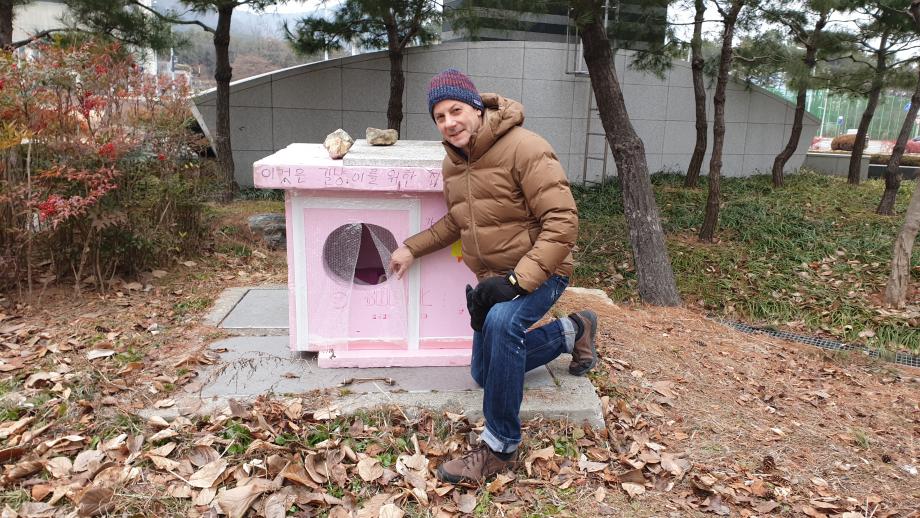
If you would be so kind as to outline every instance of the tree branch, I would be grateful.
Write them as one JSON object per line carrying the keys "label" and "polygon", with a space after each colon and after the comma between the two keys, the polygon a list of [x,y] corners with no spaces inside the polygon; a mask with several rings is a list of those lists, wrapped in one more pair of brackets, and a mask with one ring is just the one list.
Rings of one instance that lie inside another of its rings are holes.
{"label": "tree branch", "polygon": [[181,25],[197,25],[207,32],[212,33],[216,33],[215,29],[197,20],[186,20],[179,18],[172,17],[164,15],[136,0],[131,0],[131,4],[136,6],[147,12],[152,14],[159,19],[172,24]]}
{"label": "tree branch", "polygon": [[46,37],[53,33],[64,32],[79,32],[88,33],[88,31],[79,29],[61,28],[53,29],[44,30],[33,35],[26,39],[16,41],[11,43],[9,48],[14,49],[19,48]]}

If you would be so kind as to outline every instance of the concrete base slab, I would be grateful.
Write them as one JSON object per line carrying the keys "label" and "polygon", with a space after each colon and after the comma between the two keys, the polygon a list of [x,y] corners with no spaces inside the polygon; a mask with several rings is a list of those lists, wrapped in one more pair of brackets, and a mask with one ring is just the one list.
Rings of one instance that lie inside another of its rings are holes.
{"label": "concrete base slab", "polygon": [[[200,390],[175,396],[177,404],[169,409],[150,409],[144,412],[145,416],[158,415],[168,418],[181,414],[205,414],[226,408],[231,399],[246,401],[267,394],[294,396],[320,390],[332,396],[340,411],[348,413],[381,405],[396,404],[409,413],[413,409],[449,410],[476,419],[482,415],[482,391],[470,377],[469,367],[403,367],[323,369],[319,367],[317,353],[291,352],[286,329],[272,326],[280,323],[279,313],[287,317],[287,287],[262,287],[229,289],[219,297],[206,321],[231,333],[244,334],[215,342],[210,348],[220,353],[221,362],[200,373]],[[556,360],[527,374],[520,417],[527,419],[539,416],[583,422],[595,427],[604,427],[599,398],[588,378],[571,376],[567,371],[570,355],[563,355]]]}
{"label": "concrete base slab", "polygon": [[[168,419],[180,414],[205,414],[225,408],[231,399],[242,401],[252,400],[261,395],[295,396],[318,390],[328,392],[341,412],[350,413],[381,405],[397,405],[407,410],[418,409],[447,410],[476,419],[482,416],[482,391],[469,376],[469,367],[379,368],[354,368],[324,369],[317,366],[317,353],[292,353],[286,336],[247,337],[231,337],[217,342],[211,347],[220,353],[222,362],[201,373],[201,391],[176,395],[177,406],[167,409],[152,409],[144,412],[144,416],[160,415]],[[556,361],[527,373],[521,415],[523,419],[541,416],[589,423],[593,427],[604,427],[599,400],[588,378],[570,376],[567,371],[569,356],[564,355]]]}
{"label": "concrete base slab", "polygon": [[226,329],[289,329],[288,292],[287,288],[273,289],[254,288],[246,291],[234,306],[222,320],[219,327]]}

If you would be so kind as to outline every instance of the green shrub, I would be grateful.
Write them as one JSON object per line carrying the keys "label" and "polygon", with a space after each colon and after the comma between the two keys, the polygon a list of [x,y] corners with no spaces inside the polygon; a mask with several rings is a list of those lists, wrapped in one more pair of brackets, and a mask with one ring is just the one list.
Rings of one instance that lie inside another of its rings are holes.
{"label": "green shrub", "polygon": [[[900,166],[920,167],[920,155],[908,155],[906,154],[901,157]],[[870,164],[879,164],[886,165],[890,159],[891,154],[875,154],[870,157]]]}

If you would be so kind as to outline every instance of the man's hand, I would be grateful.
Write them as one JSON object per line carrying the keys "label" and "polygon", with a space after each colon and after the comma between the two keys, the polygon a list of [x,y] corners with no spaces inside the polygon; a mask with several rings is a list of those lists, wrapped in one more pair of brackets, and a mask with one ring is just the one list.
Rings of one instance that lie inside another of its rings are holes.
{"label": "man's hand", "polygon": [[467,287],[467,304],[471,319],[471,327],[476,331],[481,331],[488,313],[495,304],[512,300],[520,296],[526,295],[528,292],[520,287],[517,283],[516,276],[513,271],[502,277],[489,277],[478,284],[475,290]]}
{"label": "man's hand", "polygon": [[402,279],[402,278],[411,266],[415,258],[407,246],[403,245],[392,252],[390,260],[389,267],[390,275],[395,275],[397,279]]}
{"label": "man's hand", "polygon": [[470,323],[471,327],[474,331],[481,332],[483,327],[487,311],[483,311],[478,304],[476,295],[477,291],[467,284],[466,289],[467,308],[470,316]]}

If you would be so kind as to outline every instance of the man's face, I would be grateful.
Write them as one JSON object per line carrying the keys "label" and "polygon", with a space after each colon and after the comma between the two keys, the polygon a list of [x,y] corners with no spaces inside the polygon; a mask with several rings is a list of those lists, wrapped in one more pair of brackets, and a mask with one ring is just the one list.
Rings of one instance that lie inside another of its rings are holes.
{"label": "man's face", "polygon": [[447,99],[439,102],[434,106],[433,113],[434,119],[438,129],[444,139],[457,148],[466,149],[472,136],[477,132],[482,123],[481,112],[468,104],[460,101]]}

